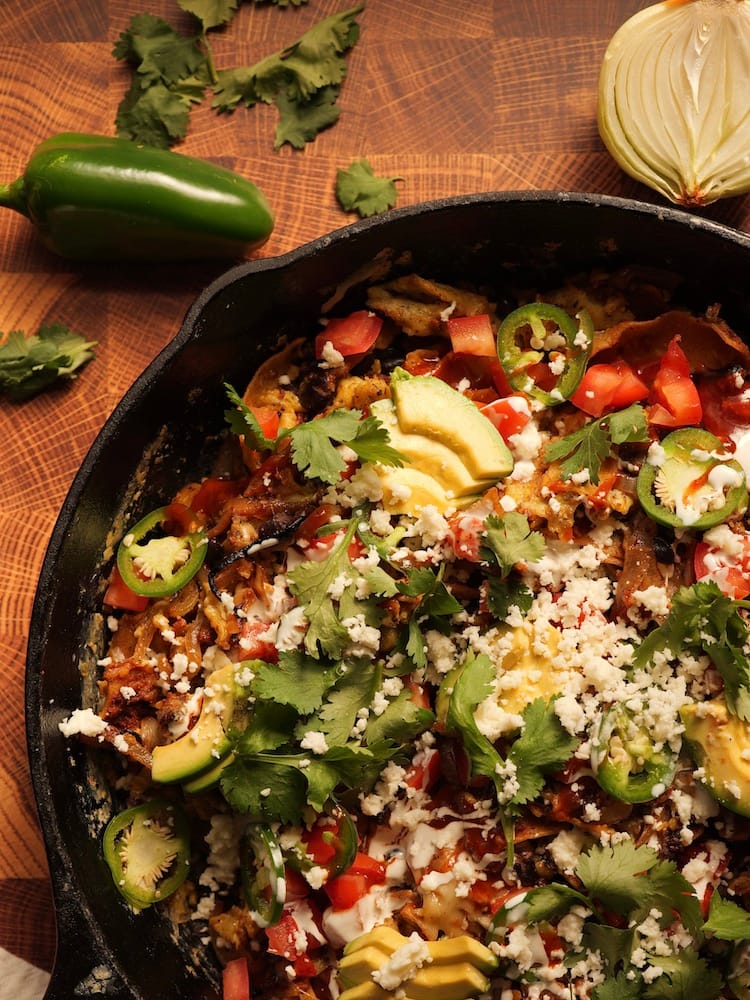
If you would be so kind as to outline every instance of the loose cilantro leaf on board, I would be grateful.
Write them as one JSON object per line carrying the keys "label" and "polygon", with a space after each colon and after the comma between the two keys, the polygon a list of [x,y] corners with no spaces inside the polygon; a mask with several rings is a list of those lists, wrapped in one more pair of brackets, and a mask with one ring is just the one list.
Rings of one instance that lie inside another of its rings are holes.
{"label": "loose cilantro leaf on board", "polygon": [[709,581],[682,588],[672,597],[670,612],[663,624],[651,631],[635,650],[633,659],[634,667],[646,667],[656,654],[664,651],[677,657],[682,651],[708,655],[724,680],[724,691],[729,711],[745,721],[750,721],[750,663],[744,651],[750,637],[750,629],[739,611],[748,607],[748,602],[735,600],[723,594],[715,582]]}
{"label": "loose cilantro leaf on board", "polygon": [[273,450],[276,445],[276,441],[265,436],[256,417],[250,408],[244,402],[235,388],[228,383],[224,384],[227,397],[234,407],[224,413],[225,420],[233,433],[244,438],[246,444],[249,448],[261,451]]}
{"label": "loose cilantro leaf on board", "polygon": [[547,702],[539,697],[524,709],[523,715],[524,726],[520,736],[513,742],[507,758],[515,765],[515,776],[518,783],[518,789],[510,801],[514,805],[524,804],[536,798],[544,784],[546,773],[563,768],[580,741],[565,730],[554,710],[554,698]]}
{"label": "loose cilantro leaf on board", "polygon": [[648,438],[646,415],[642,406],[634,404],[627,408],[587,423],[578,430],[546,445],[543,454],[547,462],[560,461],[562,475],[567,479],[587,469],[589,481],[598,485],[600,468],[603,461],[611,455],[615,446],[626,443],[646,442]]}
{"label": "loose cilantro leaf on board", "polygon": [[202,24],[204,31],[222,26],[230,22],[238,10],[241,0],[177,0],[180,8],[196,17]]}
{"label": "loose cilantro leaf on board", "polygon": [[133,17],[127,30],[122,32],[113,49],[114,56],[134,68],[131,86],[119,104],[116,117],[117,135],[160,148],[168,148],[186,135],[191,105],[202,100],[210,75],[210,67],[199,35],[182,35],[167,22],[150,14],[141,14]]}
{"label": "loose cilantro leaf on board", "polygon": [[78,369],[94,357],[93,349],[97,344],[86,340],[62,324],[42,325],[36,334],[26,337],[22,331],[12,331],[3,339],[4,335],[0,332],[0,393],[15,401],[22,401],[32,397],[58,381],[75,379]]}
{"label": "loose cilantro leaf on board", "polygon": [[507,576],[516,564],[535,561],[541,558],[545,550],[544,536],[539,532],[531,531],[527,518],[518,512],[510,512],[500,517],[491,514],[486,520],[480,548],[480,556],[488,562],[499,567],[502,576]]}
{"label": "loose cilantro leaf on board", "polygon": [[353,47],[359,37],[359,26],[355,17],[363,10],[363,6],[357,6],[328,17],[314,25],[290,46],[248,67],[219,71],[214,89],[215,96],[212,106],[219,112],[231,113],[240,105],[250,108],[259,102],[276,103],[282,115],[275,141],[276,150],[286,143],[298,145],[311,140],[321,130],[335,121],[333,104],[347,71],[344,53]]}
{"label": "loose cilantro leaf on board", "polygon": [[296,149],[303,149],[308,142],[312,142],[321,131],[334,125],[340,116],[340,108],[337,103],[340,90],[338,86],[331,85],[320,89],[305,101],[294,99],[284,91],[279,92],[273,99],[279,114],[279,119],[274,142],[274,150],[280,149],[285,143]]}
{"label": "loose cilantro leaf on board", "polygon": [[357,212],[362,219],[383,212],[395,206],[397,198],[397,191],[395,182],[403,178],[397,177],[377,177],[370,163],[364,158],[350,164],[349,168],[337,170],[336,189],[336,196],[342,208],[348,212]]}
{"label": "loose cilantro leaf on board", "polygon": [[750,913],[742,907],[732,901],[722,898],[718,892],[714,892],[711,897],[708,917],[704,925],[704,931],[717,939],[727,941],[739,941],[750,940]]}

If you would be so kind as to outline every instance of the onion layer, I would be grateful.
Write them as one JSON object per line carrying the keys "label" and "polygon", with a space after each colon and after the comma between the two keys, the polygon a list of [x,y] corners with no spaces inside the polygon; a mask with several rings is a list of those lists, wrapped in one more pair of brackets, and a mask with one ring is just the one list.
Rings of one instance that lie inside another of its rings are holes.
{"label": "onion layer", "polygon": [[598,128],[604,144],[623,170],[677,204],[700,207],[721,198],[750,192],[750,0],[664,0],[635,14],[618,29],[606,50],[600,74],[598,97]]}

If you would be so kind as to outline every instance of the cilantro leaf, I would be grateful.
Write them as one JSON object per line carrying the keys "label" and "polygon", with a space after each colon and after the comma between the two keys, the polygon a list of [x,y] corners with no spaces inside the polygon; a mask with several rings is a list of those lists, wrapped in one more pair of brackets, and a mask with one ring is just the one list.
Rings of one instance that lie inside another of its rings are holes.
{"label": "cilantro leaf", "polygon": [[224,386],[228,400],[234,405],[234,409],[225,411],[224,417],[232,432],[238,436],[243,436],[248,447],[261,451],[274,450],[276,442],[265,436],[255,415],[231,384],[225,382]]}
{"label": "cilantro leaf", "polygon": [[255,820],[289,822],[300,822],[306,798],[307,781],[301,769],[293,764],[276,760],[270,755],[242,756],[238,755],[222,770],[220,783],[223,795],[234,810]]}
{"label": "cilantro leaf", "polygon": [[750,940],[750,913],[742,907],[732,901],[722,898],[718,892],[714,892],[711,897],[708,917],[704,925],[704,931],[708,933],[713,937],[726,941],[739,941]]}
{"label": "cilantro leaf", "polygon": [[527,518],[518,512],[509,512],[501,517],[491,514],[486,520],[479,553],[483,559],[498,566],[503,576],[507,576],[517,563],[534,562],[541,558],[545,549],[544,537],[541,533],[531,531]]}
{"label": "cilantro leaf", "polygon": [[626,928],[617,928],[604,924],[587,921],[583,928],[582,945],[588,954],[598,952],[602,957],[610,975],[619,974],[618,970],[627,968],[630,964],[633,951],[636,946],[636,932],[634,927]]}
{"label": "cilantro leaf", "polygon": [[609,978],[594,988],[591,994],[592,1000],[641,1000],[642,994],[642,978],[638,975],[629,978],[627,973],[620,971],[615,978]]}
{"label": "cilantro leaf", "polygon": [[304,607],[309,626],[305,636],[305,647],[309,654],[317,658],[321,653],[335,660],[340,659],[349,638],[349,633],[340,620],[329,594],[330,585],[342,574],[354,573],[348,554],[348,548],[356,529],[356,518],[353,518],[341,539],[334,547],[327,559],[320,562],[307,561],[294,568],[288,575],[289,589]]}
{"label": "cilantro leaf", "polygon": [[323,667],[317,659],[305,655],[298,651],[279,651],[279,662],[275,664],[259,661],[252,661],[250,665],[256,676],[252,686],[256,696],[266,701],[272,701],[293,707],[301,716],[315,712],[320,708],[327,693],[336,680],[337,672],[335,667]]}
{"label": "cilantro leaf", "polygon": [[523,613],[528,611],[533,603],[533,592],[520,579],[510,576],[504,579],[489,576],[487,599],[489,610],[496,619],[503,621],[507,618],[513,608],[517,608]]}
{"label": "cilantro leaf", "polygon": [[403,689],[396,697],[389,702],[385,710],[379,716],[371,715],[366,728],[367,743],[388,740],[403,744],[413,740],[430,727],[436,716],[431,710],[419,706],[408,689]]}
{"label": "cilantro leaf", "polygon": [[93,348],[97,343],[87,341],[61,324],[42,325],[36,334],[27,337],[20,331],[11,331],[3,341],[4,334],[0,333],[0,394],[5,394],[15,402],[29,399],[59,380],[74,380],[78,369],[94,357]]}
{"label": "cilantro leaf", "polygon": [[664,973],[646,987],[643,992],[644,1000],[714,1000],[721,995],[723,979],[718,970],[710,969],[706,961],[691,949],[683,948],[677,954],[669,956],[655,956],[652,960],[652,964],[662,969]]}
{"label": "cilantro leaf", "polygon": [[349,168],[337,170],[336,189],[336,197],[343,209],[348,212],[356,211],[362,219],[385,211],[395,206],[397,198],[396,181],[403,179],[399,177],[388,178],[376,176],[370,163],[364,158],[350,164]]}
{"label": "cilantro leaf", "polygon": [[218,72],[214,88],[213,108],[220,112],[231,113],[240,105],[250,108],[260,101],[276,104],[281,116],[275,142],[276,150],[286,142],[298,149],[336,121],[340,112],[335,103],[347,70],[344,55],[359,39],[359,27],[355,19],[364,7],[357,6],[330,16],[315,24],[287,48],[267,56],[253,65]]}
{"label": "cilantro leaf", "polygon": [[323,733],[329,743],[345,744],[349,739],[360,709],[370,705],[380,678],[380,673],[373,662],[356,659],[345,663],[343,674],[318,711],[316,717],[301,724],[298,729],[312,730]]}
{"label": "cilantro leaf", "polygon": [[505,763],[496,750],[490,740],[481,733],[476,724],[474,713],[479,704],[492,693],[495,670],[489,658],[484,654],[467,658],[450,691],[446,719],[447,730],[459,735],[469,758],[473,775],[481,775],[491,778],[502,795],[502,782],[501,773]]}
{"label": "cilantro leaf", "polygon": [[408,620],[404,650],[417,668],[423,668],[427,663],[423,628],[431,628],[446,634],[449,630],[449,622],[444,620],[462,610],[462,605],[453,596],[442,581],[442,573],[437,574],[427,567],[417,567],[408,571],[406,580],[397,584],[398,591],[406,596],[420,598]]}
{"label": "cilantro leaf", "polygon": [[547,462],[560,461],[563,477],[568,479],[577,473],[587,470],[591,484],[598,484],[600,467],[603,461],[613,453],[613,446],[626,443],[646,442],[648,438],[647,423],[644,408],[637,403],[627,408],[587,423],[576,431],[545,446],[543,454]]}
{"label": "cilantro leaf", "polygon": [[185,137],[189,123],[190,103],[180,94],[168,88],[162,83],[155,84],[144,90],[135,82],[120,103],[115,120],[117,135],[155,148],[168,149],[177,141]]}
{"label": "cilantro leaf", "polygon": [[575,905],[590,907],[590,903],[586,897],[568,885],[556,883],[551,884],[532,889],[525,895],[524,904],[528,907],[526,918],[529,923],[537,923],[541,921],[548,921],[555,917],[565,914]]}
{"label": "cilantro leaf", "polygon": [[241,732],[231,731],[230,735],[233,742],[233,748],[236,753],[248,756],[278,749],[286,744],[297,720],[298,715],[294,708],[288,705],[270,701],[255,701],[249,723]]}
{"label": "cilantro leaf", "polygon": [[127,30],[121,33],[113,49],[113,55],[119,60],[128,62],[134,66],[137,76],[137,83],[142,89],[160,81],[167,86],[198,73],[205,64],[205,55],[201,49],[199,35],[185,36],[178,32],[167,21],[147,13],[133,16]]}
{"label": "cilantro leaf", "polygon": [[309,478],[316,478],[330,484],[337,482],[347,465],[333,443],[345,444],[365,461],[375,461],[389,465],[403,465],[404,457],[389,445],[387,431],[376,417],[371,417],[361,420],[362,414],[359,410],[335,409],[321,417],[279,432],[279,440],[288,436],[291,440],[293,463]]}
{"label": "cilantro leaf", "polygon": [[279,112],[279,120],[275,134],[274,149],[278,150],[286,143],[296,149],[303,149],[308,142],[312,142],[321,131],[334,125],[340,116],[340,107],[336,104],[339,94],[339,87],[331,85],[314,92],[307,100],[303,101],[291,97],[284,91],[277,93],[273,100]]}
{"label": "cilantro leaf", "polygon": [[603,908],[635,920],[642,919],[654,908],[661,912],[664,927],[672,922],[674,910],[678,913],[686,929],[694,935],[698,935],[702,922],[700,905],[692,887],[678,870],[674,862],[660,860],[656,851],[648,846],[635,846],[632,841],[625,841],[612,846],[595,845],[579,859],[576,871],[591,897],[599,902]]}
{"label": "cilantro leaf", "polygon": [[233,18],[239,8],[240,0],[176,0],[181,9],[191,14],[201,21],[204,31],[228,24]]}
{"label": "cilantro leaf", "polygon": [[636,667],[646,667],[658,652],[669,652],[673,657],[684,651],[707,655],[719,671],[724,682],[726,700],[729,711],[745,721],[750,721],[750,663],[744,651],[750,637],[750,630],[739,610],[747,605],[724,595],[714,581],[709,581],[682,588],[673,596],[669,615],[661,625],[648,634],[635,651],[632,661]]}
{"label": "cilantro leaf", "polygon": [[523,804],[537,797],[544,784],[545,775],[551,771],[558,770],[567,762],[580,741],[565,730],[554,710],[554,698],[547,702],[539,697],[526,707],[523,713],[524,727],[520,735],[512,744],[508,758],[515,766],[518,789],[510,801],[513,805]]}

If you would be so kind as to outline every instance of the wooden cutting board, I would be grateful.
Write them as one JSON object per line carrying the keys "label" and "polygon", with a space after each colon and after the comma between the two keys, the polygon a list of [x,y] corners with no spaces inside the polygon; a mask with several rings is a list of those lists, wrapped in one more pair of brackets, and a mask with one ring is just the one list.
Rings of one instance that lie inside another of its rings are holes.
{"label": "wooden cutting board", "polygon": [[[334,196],[336,171],[364,155],[379,175],[399,176],[399,205],[484,190],[557,189],[600,192],[658,202],[650,191],[623,175],[600,144],[595,123],[597,75],[607,41],[625,18],[649,4],[643,0],[384,0],[369,0],[359,19],[363,36],[349,56],[339,122],[303,151],[273,151],[275,110],[264,107],[220,117],[204,105],[193,111],[189,135],[179,150],[218,161],[254,179],[266,193],[277,215],[277,228],[261,255],[277,255],[354,220],[339,209]],[[52,526],[75,472],[104,421],[131,382],[177,331],[190,301],[226,266],[221,264],[162,267],[71,265],[42,249],[27,221],[9,211],[0,213],[0,330],[36,331],[40,323],[60,321],[97,342],[96,358],[74,383],[19,406],[0,400],[0,835],[0,946],[45,969],[52,967],[54,925],[43,844],[37,825],[26,757],[23,715],[25,649],[36,581]],[[191,21],[169,0],[4,0],[0,63],[0,182],[19,176],[34,145],[53,133],[73,130],[113,134],[116,108],[129,84],[129,73],[112,57],[112,46],[133,15],[147,10],[187,29]],[[213,34],[218,66],[246,65],[289,44],[318,19],[350,6],[340,0],[311,0],[301,8],[245,3],[228,30]],[[745,197],[711,207],[706,216],[750,231],[750,200]]]}

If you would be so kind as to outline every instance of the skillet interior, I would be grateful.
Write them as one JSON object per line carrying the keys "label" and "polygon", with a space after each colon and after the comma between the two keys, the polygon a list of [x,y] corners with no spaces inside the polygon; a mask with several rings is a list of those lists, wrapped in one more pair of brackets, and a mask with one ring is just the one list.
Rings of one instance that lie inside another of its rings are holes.
{"label": "skillet interior", "polygon": [[107,559],[112,525],[125,510],[134,517],[160,504],[189,475],[202,472],[213,437],[221,429],[226,402],[222,382],[243,386],[259,362],[276,348],[281,337],[314,331],[321,308],[339,284],[386,249],[412,254],[414,269],[430,277],[544,286],[581,268],[635,263],[666,268],[684,276],[681,300],[699,310],[719,301],[723,316],[739,334],[750,335],[750,237],[677,211],[600,196],[526,192],[469,196],[409,208],[338,231],[283,257],[247,263],[232,269],[205,290],[190,309],[178,335],[137,380],[107,422],[78,473],[53,532],[38,585],[28,649],[26,699],[28,744],[32,777],[52,873],[58,920],[58,957],[48,995],[51,1000],[96,995],[132,1000],[216,998],[220,976],[209,960],[194,956],[188,939],[178,940],[170,922],[155,908],[135,917],[119,896],[101,857],[98,839],[112,806],[95,755],[60,736],[56,725],[81,703],[80,659],[90,668],[83,689],[93,687],[100,566]]}

